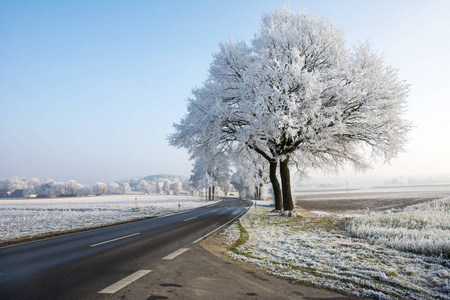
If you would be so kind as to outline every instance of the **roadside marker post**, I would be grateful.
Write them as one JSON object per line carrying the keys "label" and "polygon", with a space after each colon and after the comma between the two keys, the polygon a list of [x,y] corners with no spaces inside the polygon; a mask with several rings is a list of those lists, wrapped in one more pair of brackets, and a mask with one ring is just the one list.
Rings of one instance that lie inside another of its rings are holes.
{"label": "roadside marker post", "polygon": [[137,202],[137,197],[135,197],[135,201],[136,209],[138,209]]}

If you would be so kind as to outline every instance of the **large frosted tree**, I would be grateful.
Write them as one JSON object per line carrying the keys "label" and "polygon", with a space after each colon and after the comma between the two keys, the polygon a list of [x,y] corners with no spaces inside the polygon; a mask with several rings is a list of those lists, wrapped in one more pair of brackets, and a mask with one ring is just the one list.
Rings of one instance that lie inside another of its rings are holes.
{"label": "large frosted tree", "polygon": [[342,31],[326,18],[315,18],[303,13],[292,13],[286,6],[274,13],[264,15],[260,29],[253,40],[250,47],[241,42],[222,44],[211,65],[209,77],[202,87],[194,91],[194,97],[190,102],[190,109],[180,124],[175,125],[176,133],[171,136],[171,141],[184,141],[177,145],[192,149],[213,145],[238,156],[243,146],[257,152],[270,163],[271,177],[277,202],[276,188],[277,180],[273,168],[279,166],[284,210],[291,211],[294,207],[290,183],[290,165],[300,165],[303,171],[309,168],[336,168],[346,162],[351,162],[357,169],[364,169],[378,158],[388,162],[402,150],[410,124],[402,117],[409,85],[398,79],[396,69],[389,66],[371,50],[367,42],[350,49],[346,47]]}

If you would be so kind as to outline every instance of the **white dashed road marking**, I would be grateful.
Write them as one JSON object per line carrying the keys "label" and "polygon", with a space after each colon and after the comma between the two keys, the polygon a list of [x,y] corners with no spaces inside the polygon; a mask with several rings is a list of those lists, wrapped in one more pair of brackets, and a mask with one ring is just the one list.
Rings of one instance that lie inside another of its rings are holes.
{"label": "white dashed road marking", "polygon": [[90,245],[90,247],[94,247],[108,243],[123,239],[130,237],[135,236],[140,234],[140,231],[139,233],[129,234],[131,235],[124,236],[110,240],[102,242],[96,244]]}
{"label": "white dashed road marking", "polygon": [[152,271],[150,270],[140,270],[123,279],[104,289],[99,292],[99,293],[106,294],[112,294],[116,292],[131,283],[137,280]]}
{"label": "white dashed road marking", "polygon": [[180,249],[176,251],[171,254],[168,255],[161,259],[166,260],[171,260],[180,255],[186,251],[190,249],[188,248],[180,248]]}
{"label": "white dashed road marking", "polygon": [[198,217],[197,216],[187,219],[185,219],[184,222],[195,219]]}

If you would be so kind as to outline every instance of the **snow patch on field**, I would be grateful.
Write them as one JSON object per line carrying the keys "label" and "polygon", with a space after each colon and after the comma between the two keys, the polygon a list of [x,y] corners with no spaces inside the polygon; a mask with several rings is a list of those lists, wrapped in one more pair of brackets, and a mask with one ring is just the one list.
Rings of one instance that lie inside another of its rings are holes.
{"label": "snow patch on field", "polygon": [[[46,235],[96,227],[157,216],[165,215],[183,210],[187,210],[213,203],[207,202],[203,198],[184,196],[125,195],[106,196],[39,199],[13,200],[0,200],[0,243]],[[138,209],[136,209],[136,196]]]}
{"label": "snow patch on field", "polygon": [[[368,239],[355,237],[347,229],[348,219],[334,215],[310,216],[291,218],[281,217],[266,207],[258,206],[241,219],[241,223],[249,235],[248,241],[229,254],[234,258],[252,263],[272,274],[296,282],[305,283],[347,294],[380,299],[450,299],[450,260],[443,256],[428,256],[394,249],[383,244],[374,244]],[[238,225],[234,225],[226,231],[231,240],[239,236]],[[406,212],[421,211],[422,208],[406,208]],[[423,231],[426,235],[428,230]]]}

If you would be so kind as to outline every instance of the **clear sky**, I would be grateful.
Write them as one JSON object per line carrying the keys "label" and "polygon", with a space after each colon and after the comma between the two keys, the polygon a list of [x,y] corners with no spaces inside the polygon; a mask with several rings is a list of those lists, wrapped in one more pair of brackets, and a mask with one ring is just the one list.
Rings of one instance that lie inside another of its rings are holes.
{"label": "clear sky", "polygon": [[[165,137],[173,131],[172,124],[179,121],[186,111],[186,99],[193,87],[201,85],[206,78],[209,65],[219,43],[233,38],[249,42],[259,28],[261,15],[282,6],[286,1],[241,0],[235,1],[108,1],[84,0],[78,1],[0,0],[0,179],[16,176],[64,181],[74,179],[81,183],[108,182],[119,179],[159,173],[190,175],[191,165],[186,151],[169,147]],[[421,0],[371,1],[316,1],[290,1],[291,11],[303,10],[315,16],[328,16],[344,30],[348,46],[368,39],[376,51],[385,56],[387,62],[400,69],[400,77],[412,85],[406,117],[415,124],[406,151],[392,161],[390,166],[378,165],[364,176],[379,175],[406,176],[418,174],[450,173],[450,1]]]}

